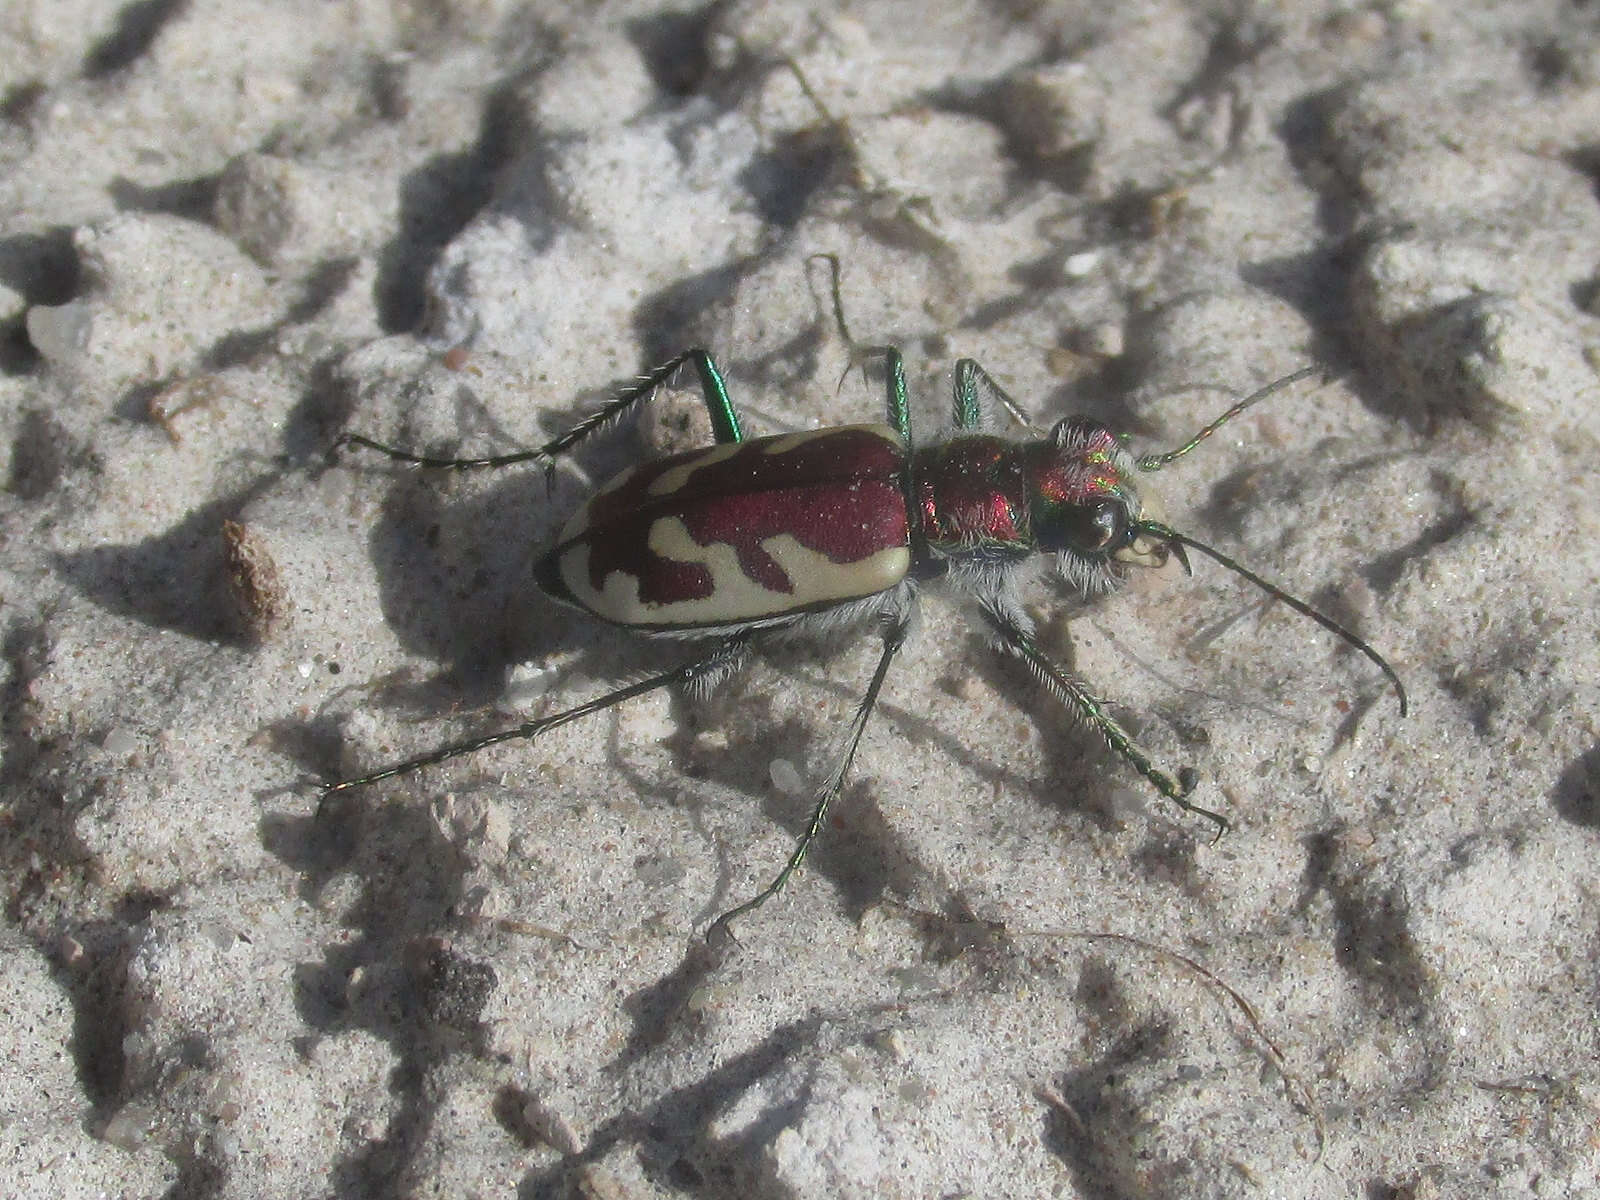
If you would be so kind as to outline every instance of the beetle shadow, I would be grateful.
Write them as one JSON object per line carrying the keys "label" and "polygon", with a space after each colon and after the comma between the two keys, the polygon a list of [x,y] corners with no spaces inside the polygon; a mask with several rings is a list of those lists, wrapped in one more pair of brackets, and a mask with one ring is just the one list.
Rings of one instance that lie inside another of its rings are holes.
{"label": "beetle shadow", "polygon": [[[713,847],[717,860],[717,889],[706,898],[696,923],[702,929],[727,910],[753,896],[777,874],[811,816],[816,794],[813,786],[795,792],[774,787],[769,775],[773,760],[785,759],[815,768],[803,773],[809,785],[825,777],[842,745],[843,726],[821,732],[805,719],[771,717],[763,671],[743,672],[707,700],[697,702],[677,695],[675,703],[689,710],[667,745],[690,792],[700,779],[723,793],[747,796],[765,818],[788,835],[780,852],[765,856],[730,843],[707,821],[707,810],[691,799],[678,804],[686,820]],[[838,909],[852,922],[892,895],[912,895],[929,872],[875,800],[890,784],[889,773],[873,770],[857,756],[861,777],[852,776],[830,807],[830,816],[785,896],[802,875],[826,879],[836,891]],[[688,998],[722,961],[720,955],[697,935],[691,938],[682,961],[656,982],[633,993],[624,1004],[634,1028],[610,1067],[621,1072],[693,1032],[686,1016]],[[858,703],[860,696],[838,680],[803,677],[796,660],[815,661],[817,646],[786,642],[762,648],[763,666]],[[698,739],[701,728],[724,728],[734,712],[747,735],[707,764]],[[661,780],[629,768],[624,748],[612,742],[613,769],[639,795],[660,794]],[[743,918],[751,923],[776,911],[765,907]],[[915,721],[903,709],[895,717]]]}
{"label": "beetle shadow", "polygon": [[[716,1057],[715,1066],[697,1066],[686,1084],[661,1092],[658,1079],[627,1087],[625,1094],[647,1096],[642,1103],[624,1104],[589,1131],[583,1147],[550,1166],[532,1168],[517,1187],[518,1200],[600,1194],[587,1186],[591,1178],[612,1179],[610,1172],[591,1172],[623,1147],[654,1187],[652,1194],[716,1197],[775,1194],[738,1188],[718,1166],[755,1161],[781,1130],[792,1127],[805,1109],[805,1096],[771,1102],[763,1083],[782,1076],[783,1070],[816,1045],[832,1023],[828,1014],[812,1013],[773,1027],[748,1046]],[[739,1121],[737,1132],[726,1132],[722,1119],[750,1096],[767,1103],[753,1122]]]}
{"label": "beetle shadow", "polygon": [[1564,819],[1574,824],[1590,828],[1600,828],[1600,743],[1573,760],[1561,774],[1552,793],[1552,799],[1556,812]]}
{"label": "beetle shadow", "polygon": [[[544,541],[538,534],[553,522],[543,518],[544,479],[538,471],[522,471],[495,480],[490,486],[463,496],[453,480],[412,473],[396,477],[379,507],[380,515],[369,532],[368,545],[384,621],[407,654],[442,664],[442,672],[459,680],[469,696],[487,700],[495,682],[523,648],[524,610],[542,610],[548,602],[532,585],[532,564]],[[545,621],[548,631],[560,635],[564,622]]]}
{"label": "beetle shadow", "polygon": [[[551,600],[534,584],[533,566],[554,540],[563,522],[582,505],[587,487],[569,470],[546,471],[533,464],[470,473],[396,468],[392,463],[359,468],[352,459],[338,469],[370,469],[391,476],[367,541],[383,619],[407,654],[441,664],[426,687],[435,692],[445,681],[457,703],[486,704],[500,695],[507,669],[516,664],[592,644],[603,626]],[[616,447],[584,447],[602,476],[626,457]],[[550,427],[565,431],[574,420],[564,411],[551,416]],[[579,400],[571,411],[588,412],[594,405]],[[429,696],[432,711],[438,710],[438,696]]]}
{"label": "beetle shadow", "polygon": [[[984,786],[994,789],[1026,788],[1038,782],[1033,776],[1010,769],[999,758],[977,751],[963,739],[949,732],[921,713],[892,698],[894,675],[892,670],[868,727],[886,723],[894,728],[898,737],[911,744],[936,745],[942,753],[974,776],[976,790]],[[979,634],[971,637],[973,660],[984,660],[983,675],[1002,694],[1010,692],[1016,680],[1001,678],[999,657]],[[793,676],[809,687],[832,693],[842,700],[854,703],[859,701],[864,682],[854,684],[796,669]],[[866,766],[858,753],[856,769]]]}
{"label": "beetle shadow", "polygon": [[294,1004],[310,1033],[296,1041],[297,1052],[310,1059],[322,1041],[363,1029],[390,1047],[396,1064],[384,1083],[394,1102],[383,1130],[353,1146],[333,1167],[333,1195],[389,1195],[423,1146],[437,1114],[438,1099],[428,1082],[448,1058],[464,1053],[481,1059],[488,1051],[482,1014],[498,981],[490,964],[473,961],[450,947],[468,861],[445,836],[427,808],[353,792],[306,815],[267,814],[258,830],[264,847],[299,876],[299,898],[316,908],[325,906],[324,889],[343,878],[360,881],[338,918],[339,931],[321,946],[321,957],[300,962],[293,971]]}
{"label": "beetle shadow", "polygon": [[[745,798],[766,819],[796,840],[808,822],[815,802],[815,783],[824,777],[840,747],[840,730],[822,733],[801,718],[780,719],[772,714],[762,669],[742,671],[710,697],[699,701],[675,692],[673,702],[680,711],[676,732],[666,743],[682,781],[676,790],[691,794],[678,804],[687,822],[715,848],[719,863],[717,889],[706,897],[696,922],[703,927],[746,898],[735,879],[749,874],[747,889],[752,895],[775,876],[789,852],[769,863],[755,861],[716,832],[709,809],[692,796],[700,783],[725,795]],[[874,829],[874,783],[853,773],[830,807],[829,823],[808,852],[802,871],[824,874],[841,891],[845,912],[856,918],[878,901],[895,873],[890,865],[908,858],[879,818]],[[629,767],[625,748],[615,743],[615,726],[610,751],[614,772],[640,795],[660,794],[661,780]],[[808,786],[796,793],[776,787],[771,780],[771,766],[777,759],[806,764],[817,769],[801,771]],[[727,729],[734,725],[745,733],[709,760],[698,737],[704,729]],[[771,646],[756,651],[763,666],[785,671]]]}
{"label": "beetle shadow", "polygon": [[[997,649],[984,634],[972,629],[961,658],[1011,712],[1031,723],[1037,732],[1039,767],[1025,774],[999,764],[956,739],[947,752],[992,786],[1023,792],[1048,809],[1068,815],[1108,833],[1128,823],[1129,814],[1118,798],[1129,793],[1150,800],[1149,816],[1169,821],[1152,820],[1143,847],[1135,854],[1151,882],[1183,882],[1192,863],[1193,834],[1188,815],[1170,806],[1069,707],[1053,700],[1018,659]],[[1072,655],[1053,651],[1050,660],[1069,675],[1084,682],[1140,742],[1139,713],[1106,696],[1093,680],[1083,678]],[[1175,733],[1186,755],[1204,746],[1205,732],[1187,726],[1172,713],[1156,710],[1152,717]],[[1097,611],[1094,603],[1075,595],[1060,602],[1086,613]],[[1151,667],[1134,660],[1141,668],[1165,679]]]}
{"label": "beetle shadow", "polygon": [[[970,748],[943,733],[935,723],[894,700],[896,671],[891,666],[840,794],[832,800],[823,830],[808,851],[804,867],[829,879],[840,895],[840,906],[849,919],[857,920],[889,895],[913,895],[928,869],[918,863],[914,844],[900,835],[879,801],[895,788],[895,764],[901,744],[938,743],[957,762],[970,756]],[[818,791],[843,756],[851,717],[862,700],[870,677],[869,659],[858,656],[855,669],[849,675],[837,666],[856,639],[870,641],[876,659],[877,641],[865,627],[835,631],[818,637],[779,641],[762,648],[765,668],[810,691],[835,697],[832,722],[791,720],[775,727],[768,722],[755,725],[762,776],[757,794],[764,816],[796,840],[811,818]],[[790,792],[773,786],[766,773],[780,757],[798,766],[804,787]],[[783,864],[781,859],[751,880],[755,887],[764,886]],[[717,899],[719,905],[745,899],[724,888]],[[729,706],[748,712],[749,700],[730,695]],[[991,783],[1012,777],[1001,767]]]}
{"label": "beetle shadow", "polygon": [[1180,1189],[1168,1187],[1175,1179],[1154,1176],[1148,1165],[1127,1153],[1128,1142],[1146,1117],[1134,1089],[1124,1082],[1152,1064],[1169,1065],[1179,1054],[1172,1022],[1160,1013],[1139,1020],[1120,1022],[1095,1039],[1100,1043],[1075,1056],[1071,1066],[1054,1076],[1054,1090],[1059,1099],[1044,1110],[1040,1140],[1043,1147],[1060,1161],[1078,1194],[1094,1200],[1120,1200],[1125,1196],[1182,1194]]}
{"label": "beetle shadow", "polygon": [[[893,786],[893,746],[879,747],[882,757],[859,752],[843,795],[831,805],[828,826],[808,855],[806,866],[827,876],[842,893],[844,910],[854,919],[889,895],[911,895],[930,869],[919,864],[910,843],[897,832],[875,799]],[[911,745],[933,745],[972,778],[972,791],[1021,791],[1038,794],[1063,773],[1052,769],[1048,775],[1014,770],[999,756],[986,754],[924,714],[895,699],[892,669],[867,728],[891,728],[893,739]],[[843,722],[825,733],[797,724],[793,740],[771,737],[769,726],[761,726],[763,758],[785,757],[809,764],[808,784],[824,778],[842,748]],[[814,650],[785,645],[768,659],[775,670],[816,691],[830,694],[847,707],[860,702],[865,682],[809,669],[818,660]],[[996,653],[981,634],[973,632],[961,655],[1001,697],[1025,695],[1034,687],[1025,670]],[[768,786],[759,789],[765,815],[797,838],[809,818],[815,795],[811,788],[793,797]],[[1056,808],[1063,804],[1058,797],[1047,801]],[[1071,725],[1070,716],[1062,712],[1062,722]],[[1099,777],[1085,771],[1085,780]]]}

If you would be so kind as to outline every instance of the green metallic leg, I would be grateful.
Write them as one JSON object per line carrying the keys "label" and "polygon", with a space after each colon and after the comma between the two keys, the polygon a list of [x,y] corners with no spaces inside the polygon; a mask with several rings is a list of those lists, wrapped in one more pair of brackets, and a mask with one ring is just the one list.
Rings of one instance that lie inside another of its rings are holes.
{"label": "green metallic leg", "polygon": [[418,455],[352,432],[341,435],[329,450],[330,456],[345,446],[357,446],[383,454],[393,460],[427,468],[458,470],[499,467],[528,462],[550,462],[653,395],[658,389],[670,383],[685,365],[691,365],[697,373],[717,443],[738,443],[744,439],[742,427],[723,378],[710,354],[702,348],[691,348],[646,375],[566,433],[537,449],[477,458],[447,458]]}
{"label": "green metallic leg", "polygon": [[397,763],[378,770],[325,785],[321,790],[324,801],[332,794],[360,787],[405,774],[506,741],[534,738],[549,730],[667,686],[680,685],[693,689],[702,684],[709,685],[737,669],[746,651],[748,636],[737,635],[723,640],[709,654],[669,671],[643,679],[573,708],[507,729],[448,745],[424,755]]}
{"label": "green metallic leg", "polygon": [[679,356],[680,360],[692,363],[700,380],[702,392],[713,429],[714,440],[719,444],[740,443],[744,438],[741,422],[729,396],[724,379],[708,351],[695,347]]}
{"label": "green metallic leg", "polygon": [[903,361],[900,351],[892,346],[864,348],[862,352],[869,355],[882,356],[884,360],[886,380],[886,419],[900,434],[909,448],[913,444],[910,417],[908,391]]}
{"label": "green metallic leg", "polygon": [[818,260],[826,262],[830,269],[830,297],[836,325],[849,353],[849,362],[844,375],[857,366],[861,367],[864,379],[866,364],[873,359],[882,357],[885,364],[886,403],[886,420],[901,436],[909,447],[913,444],[911,427],[908,389],[902,356],[898,348],[890,345],[858,345],[850,331],[844,313],[840,285],[841,269],[838,257],[828,252],[810,255],[807,261]]}
{"label": "green metallic leg", "polygon": [[963,358],[956,364],[954,381],[953,420],[957,430],[968,431],[984,430],[991,427],[993,406],[1003,408],[1016,424],[1029,433],[1042,436],[1042,432],[1032,422],[1028,416],[1004,389],[973,359]]}
{"label": "green metallic leg", "polygon": [[[899,478],[908,513],[917,513],[920,501],[914,440],[911,423],[909,393],[902,355],[896,346],[888,345],[861,346],[854,340],[845,318],[840,285],[841,270],[838,258],[832,254],[815,254],[806,260],[819,259],[827,262],[830,270],[830,294],[833,312],[840,336],[848,350],[849,362],[840,380],[840,388],[853,367],[860,366],[864,380],[868,382],[866,364],[876,356],[884,359],[886,420],[902,438],[906,448],[905,467]],[[919,523],[913,522],[911,533],[913,558],[920,560],[927,555],[925,535]]]}
{"label": "green metallic leg", "polygon": [[842,790],[866,724],[874,708],[891,662],[903,645],[909,626],[908,617],[900,614],[886,619],[881,657],[865,694],[858,706],[848,734],[843,754],[818,794],[811,814],[787,862],[773,880],[758,894],[718,917],[706,930],[705,940],[716,947],[731,938],[730,922],[754,910],[778,893],[801,864],[821,830],[830,806]]}
{"label": "green metallic leg", "polygon": [[1103,703],[1082,684],[1053,663],[1039,648],[1028,631],[999,606],[986,604],[982,607],[986,617],[999,634],[1005,647],[1024,661],[1036,679],[1056,700],[1075,713],[1099,733],[1110,748],[1128,762],[1164,796],[1186,811],[1203,817],[1215,823],[1218,837],[1230,827],[1227,819],[1219,814],[1189,802],[1187,798],[1194,786],[1193,771],[1185,769],[1176,779],[1156,766],[1120,724],[1107,712]]}

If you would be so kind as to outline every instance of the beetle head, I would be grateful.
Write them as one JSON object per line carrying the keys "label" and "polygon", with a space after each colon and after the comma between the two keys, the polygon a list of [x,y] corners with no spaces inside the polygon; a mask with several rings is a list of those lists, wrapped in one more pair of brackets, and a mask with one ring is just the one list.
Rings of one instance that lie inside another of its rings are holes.
{"label": "beetle head", "polygon": [[1391,664],[1358,635],[1229,556],[1167,525],[1150,495],[1142,496],[1131,480],[1137,472],[1151,473],[1182,457],[1241,412],[1293,382],[1317,372],[1308,367],[1269,384],[1225,411],[1179,449],[1135,460],[1105,426],[1085,418],[1070,418],[1057,424],[1036,447],[1027,468],[1034,537],[1039,549],[1056,551],[1064,576],[1086,591],[1103,590],[1117,584],[1126,565],[1160,566],[1173,556],[1192,574],[1185,548],[1196,550],[1341,638],[1373,662],[1393,684],[1402,717],[1409,709],[1403,684]]}
{"label": "beetle head", "polygon": [[1126,566],[1161,567],[1175,552],[1183,562],[1182,545],[1155,530],[1162,527],[1159,511],[1142,481],[1135,486],[1139,465],[1104,424],[1076,416],[1057,423],[1040,443],[1027,469],[1033,533],[1040,550],[1057,553],[1062,571],[1073,584],[1091,593],[1108,589],[1119,583]]}

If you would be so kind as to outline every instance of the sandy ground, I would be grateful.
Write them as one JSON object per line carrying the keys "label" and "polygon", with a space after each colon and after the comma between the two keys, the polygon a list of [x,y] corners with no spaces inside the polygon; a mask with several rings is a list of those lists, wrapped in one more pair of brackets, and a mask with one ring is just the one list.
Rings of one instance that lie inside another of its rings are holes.
{"label": "sandy ground", "polygon": [[[12,0],[0,8],[0,465],[5,924],[0,974],[0,1194],[87,1197],[687,1196],[1432,1197],[1600,1195],[1597,936],[1600,820],[1600,380],[1600,19],[1582,3],[732,3],[699,9],[472,0]],[[316,784],[576,704],[685,654],[562,610],[534,590],[529,565],[590,488],[633,459],[703,440],[692,388],[545,474],[536,468],[444,477],[326,448],[347,428],[442,454],[535,447],[685,345],[710,346],[756,434],[879,419],[882,386],[849,378],[816,253],[836,254],[855,337],[904,348],[924,438],[945,425],[953,361],[977,357],[1041,423],[1087,412],[1155,451],[1179,443],[1238,394],[1310,362],[1330,372],[1275,396],[1156,479],[1171,520],[1355,628],[1395,664],[1411,695],[1406,719],[1370,662],[1213,564],[1144,573],[1118,594],[1085,600],[1040,561],[1023,590],[1047,650],[1090,681],[1163,767],[1198,771],[1197,802],[1230,818],[1227,837],[1165,802],[992,649],[955,598],[931,588],[818,849],[789,887],[713,954],[700,934],[782,865],[877,658],[872,636],[773,648],[708,700],[657,694],[549,733],[320,803]]]}

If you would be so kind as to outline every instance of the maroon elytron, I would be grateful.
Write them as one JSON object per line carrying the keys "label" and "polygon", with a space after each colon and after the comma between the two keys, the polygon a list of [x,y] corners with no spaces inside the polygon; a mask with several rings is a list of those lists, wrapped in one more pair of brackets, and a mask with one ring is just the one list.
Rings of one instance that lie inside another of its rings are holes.
{"label": "maroon elytron", "polygon": [[[551,460],[669,383],[686,363],[695,367],[711,418],[717,444],[634,466],[598,491],[572,518],[537,568],[537,581],[551,595],[608,621],[652,634],[709,640],[710,646],[685,664],[572,708],[327,786],[325,794],[376,782],[508,740],[526,738],[671,684],[702,693],[739,668],[759,632],[845,622],[876,622],[882,639],[881,656],[851,724],[841,756],[823,784],[787,863],[765,888],[712,923],[708,939],[778,892],[801,862],[842,786],[892,660],[904,642],[921,583],[942,577],[971,596],[1003,648],[1021,658],[1044,689],[1088,724],[1164,796],[1225,828],[1225,818],[1187,801],[1195,773],[1169,774],[1155,766],[1086,686],[1041,653],[1016,593],[1016,570],[1038,552],[1054,553],[1066,578],[1088,593],[1112,588],[1130,565],[1160,565],[1173,555],[1187,567],[1186,547],[1206,554],[1345,639],[1373,661],[1393,683],[1404,715],[1406,694],[1393,668],[1362,639],[1226,556],[1168,527],[1142,501],[1133,480],[1180,457],[1247,407],[1312,371],[1296,372],[1239,402],[1178,450],[1135,460],[1106,426],[1072,417],[1044,432],[1031,429],[1012,399],[970,358],[955,366],[953,434],[934,446],[913,445],[902,355],[888,346],[866,352],[885,361],[888,423],[746,439],[720,373],[707,351],[690,349],[645,377],[579,426],[540,449],[480,459],[437,459],[411,454],[351,433],[339,440],[426,467],[463,468]],[[1036,436],[1018,441],[994,431],[1000,409]]]}

